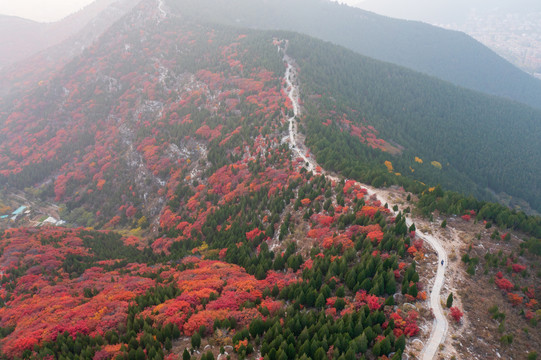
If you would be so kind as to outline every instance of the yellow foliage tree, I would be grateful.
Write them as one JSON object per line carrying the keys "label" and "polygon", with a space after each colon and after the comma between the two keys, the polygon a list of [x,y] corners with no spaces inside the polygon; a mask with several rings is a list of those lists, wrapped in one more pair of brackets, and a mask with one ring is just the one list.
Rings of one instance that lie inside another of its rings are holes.
{"label": "yellow foliage tree", "polygon": [[415,157],[415,162],[422,164],[423,164],[423,160],[421,158],[417,157]]}
{"label": "yellow foliage tree", "polygon": [[432,161],[431,164],[435,167],[441,170],[442,168],[442,167],[441,163],[440,163],[436,161]]}
{"label": "yellow foliage tree", "polygon": [[384,163],[387,168],[389,172],[392,172],[393,171],[393,167],[391,162],[389,161],[385,161]]}
{"label": "yellow foliage tree", "polygon": [[202,244],[198,249],[201,253],[202,252],[208,249],[209,246],[208,245],[204,240]]}
{"label": "yellow foliage tree", "polygon": [[144,216],[142,216],[138,221],[138,227],[143,227],[147,222],[147,218]]}

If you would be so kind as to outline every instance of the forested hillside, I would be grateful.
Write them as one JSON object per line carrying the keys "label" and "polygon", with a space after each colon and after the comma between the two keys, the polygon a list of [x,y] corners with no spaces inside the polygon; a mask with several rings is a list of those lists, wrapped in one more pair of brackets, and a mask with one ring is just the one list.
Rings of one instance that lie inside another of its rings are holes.
{"label": "forested hillside", "polygon": [[113,27],[98,43],[69,64],[49,82],[16,98],[4,99],[2,110],[2,181],[5,188],[20,187],[38,197],[65,204],[63,216],[73,224],[111,229],[99,231],[82,228],[9,229],[0,233],[0,345],[2,357],[125,359],[189,359],[210,343],[215,350],[201,355],[209,359],[221,353],[242,358],[259,354],[270,359],[344,357],[401,356],[408,339],[417,335],[419,312],[410,304],[427,298],[413,259],[423,256],[423,245],[405,224],[404,216],[391,216],[389,210],[353,182],[336,182],[306,171],[282,140],[287,131],[286,121],[292,105],[285,95],[283,53],[277,50],[282,41],[270,34],[157,18],[154,2],[143,2],[130,16]]}
{"label": "forested hillside", "polygon": [[[4,98],[2,140],[2,182],[21,188],[38,184],[43,197],[65,202],[68,210],[84,215],[82,224],[103,226],[115,216],[127,221],[121,206],[138,209],[136,218],[157,216],[161,206],[153,201],[142,213],[143,195],[154,185],[153,197],[159,201],[156,191],[168,182],[176,182],[190,170],[192,161],[208,155],[214,171],[224,160],[216,157],[222,150],[211,143],[207,145],[200,140],[223,140],[222,146],[240,146],[235,134],[252,134],[256,128],[253,106],[235,105],[252,91],[259,91],[264,83],[276,93],[282,67],[280,56],[272,46],[262,47],[276,35],[291,38],[291,55],[298,60],[307,116],[307,142],[322,164],[347,176],[381,185],[385,183],[402,183],[395,174],[485,198],[493,199],[488,190],[525,199],[538,211],[541,207],[541,190],[537,175],[541,172],[541,148],[536,144],[541,135],[541,113],[525,106],[465,90],[396,66],[375,61],[315,39],[289,33],[256,33],[258,38],[240,43],[226,50],[209,46],[205,26],[197,25],[198,32],[183,29],[184,48],[178,48],[175,20],[162,23],[139,40],[118,25],[106,34],[99,44],[66,66],[54,79],[23,96]],[[272,72],[246,72],[245,65],[268,69]],[[234,72],[215,77],[223,72],[223,61],[233,66]],[[132,189],[119,193],[115,184],[127,182]],[[215,34],[210,41],[220,41],[220,34]],[[250,118],[250,125],[242,126],[245,118]],[[244,32],[223,27],[226,32]],[[163,119],[155,123],[150,121],[157,116]],[[389,160],[392,170],[383,166]],[[200,103],[208,103],[208,108],[201,108]],[[271,113],[280,114],[278,106]],[[261,106],[269,106],[266,99]]]}
{"label": "forested hillside", "polygon": [[[214,359],[219,358],[281,360],[347,360],[385,358],[398,359],[415,352],[413,339],[428,339],[433,307],[429,309],[427,265],[433,267],[434,256],[411,220],[412,193],[397,207],[380,200],[356,180],[366,180],[375,185],[399,184],[418,193],[420,209],[428,215],[436,208],[443,212],[479,210],[479,222],[488,217],[536,237],[541,226],[537,219],[443,192],[441,186],[486,196],[485,187],[526,197],[538,206],[539,194],[539,113],[525,106],[465,90],[397,66],[372,60],[331,44],[292,32],[248,30],[172,16],[160,1],[146,0],[106,32],[96,43],[37,86],[0,100],[0,249],[0,359]],[[57,211],[66,227],[48,226],[45,217],[19,225],[43,204]],[[513,283],[530,287],[513,293],[531,299],[528,313],[538,310],[534,277]],[[534,238],[520,246],[521,252],[538,257],[539,241]],[[513,253],[507,258],[521,265]]]}
{"label": "forested hillside", "polygon": [[[541,172],[541,147],[537,146],[541,135],[541,112],[515,103],[465,90],[411,71],[356,55],[349,51],[300,36],[292,39],[290,52],[302,69],[300,76],[306,98],[308,143],[312,147],[321,163],[330,168],[342,171],[346,176],[359,177],[366,181],[382,183],[374,171],[377,161],[382,169],[384,161],[390,161],[394,168],[389,173],[397,172],[423,182],[488,198],[487,189],[527,199],[537,210],[541,209],[541,188],[538,180]],[[395,143],[398,149],[383,149],[386,154],[361,145],[368,137],[366,125],[374,126],[382,138]],[[365,159],[368,166],[361,165]]]}
{"label": "forested hillside", "polygon": [[307,0],[278,0],[274,1],[254,0],[234,0],[230,1],[210,0],[168,0],[167,3],[182,17],[193,16],[199,19],[204,19],[236,26],[258,29],[281,29],[299,32],[341,45],[367,56],[380,60],[396,64],[437,77],[463,87],[512,99],[541,109],[541,81],[520,70],[480,43],[463,33],[446,30],[419,22],[401,20],[389,18],[331,1]]}

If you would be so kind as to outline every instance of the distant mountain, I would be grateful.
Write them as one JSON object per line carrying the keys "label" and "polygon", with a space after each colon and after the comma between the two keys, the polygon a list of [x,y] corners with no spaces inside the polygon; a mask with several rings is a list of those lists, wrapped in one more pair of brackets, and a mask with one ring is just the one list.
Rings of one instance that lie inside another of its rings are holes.
{"label": "distant mountain", "polygon": [[89,46],[107,29],[116,21],[134,7],[138,2],[129,0],[97,0],[80,11],[54,23],[40,23],[15,17],[0,16],[0,95],[8,93],[12,90],[30,85],[35,85],[40,81],[48,78],[53,71],[60,69],[62,65]]}
{"label": "distant mountain", "polygon": [[21,60],[30,55],[36,52],[36,49],[43,49],[43,30],[46,25],[37,22],[16,17],[0,15],[0,69],[6,65]]}
{"label": "distant mountain", "polygon": [[537,107],[541,109],[541,81],[523,72],[486,47],[463,33],[446,30],[419,22],[392,19],[369,12],[324,0],[278,0],[274,1],[254,0],[168,0],[168,4],[181,16],[189,16],[232,25],[262,29],[280,29],[297,31],[347,47],[366,56],[407,67],[474,90],[505,97]]}
{"label": "distant mountain", "polygon": [[[508,194],[526,201],[537,211],[541,211],[541,185],[538,180],[541,173],[541,111],[522,104],[458,87],[443,81],[396,66],[364,57],[340,47],[300,36],[291,38],[291,53],[301,68],[300,78],[303,85],[305,103],[308,113],[306,118],[307,142],[321,164],[345,175],[378,185],[394,183],[407,184],[399,179],[405,176],[431,185],[440,184],[445,188],[476,196],[483,199],[495,200],[491,193]],[[384,152],[371,150],[370,131],[369,124],[377,129],[377,136],[396,146],[401,150],[382,147]],[[383,174],[375,171],[386,161],[391,161],[394,170]],[[391,172],[400,173],[397,180]]]}
{"label": "distant mountain", "polygon": [[0,15],[0,68],[16,62],[67,39],[81,30],[100,13],[117,1],[115,0],[99,0],[92,3],[80,11],[69,16],[59,21],[51,23],[42,23],[16,17]]}

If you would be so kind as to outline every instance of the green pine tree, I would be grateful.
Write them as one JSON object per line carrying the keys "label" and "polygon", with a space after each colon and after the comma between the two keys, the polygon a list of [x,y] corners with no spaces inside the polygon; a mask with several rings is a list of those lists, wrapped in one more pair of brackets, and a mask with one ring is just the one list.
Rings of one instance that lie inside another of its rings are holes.
{"label": "green pine tree", "polygon": [[191,344],[193,348],[199,348],[201,344],[201,337],[199,333],[197,332],[193,334],[191,338]]}
{"label": "green pine tree", "polygon": [[446,303],[446,307],[448,308],[452,307],[453,301],[453,293],[451,292],[448,297]]}
{"label": "green pine tree", "polygon": [[190,360],[191,358],[191,356],[188,350],[186,349],[188,348],[185,348],[183,353],[182,358],[184,360]]}

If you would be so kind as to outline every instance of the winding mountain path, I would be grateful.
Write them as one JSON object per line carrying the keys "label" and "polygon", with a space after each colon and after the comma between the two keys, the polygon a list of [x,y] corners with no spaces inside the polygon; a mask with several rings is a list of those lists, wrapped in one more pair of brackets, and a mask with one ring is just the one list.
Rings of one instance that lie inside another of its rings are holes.
{"label": "winding mountain path", "polygon": [[[430,337],[427,344],[423,347],[422,360],[430,360],[435,358],[440,344],[444,341],[448,327],[448,323],[443,312],[440,301],[441,291],[445,278],[445,272],[448,262],[447,254],[441,243],[441,239],[436,236],[417,230],[416,232],[419,237],[428,243],[436,252],[438,256],[437,271],[430,297],[430,306],[435,317]],[[313,157],[307,155],[307,150],[305,145],[299,139],[297,119],[301,114],[301,110],[299,100],[300,94],[297,81],[297,73],[294,64],[294,60],[287,55],[288,40],[284,40],[286,45],[281,49],[284,54],[284,60],[287,65],[285,76],[287,95],[292,103],[294,115],[289,118],[289,140],[294,154],[304,160],[306,169],[313,172],[321,168]],[[383,192],[361,183],[357,183],[362,187],[367,189],[369,197],[375,194],[381,202],[390,204],[389,200]],[[339,181],[338,177],[329,174],[321,169],[323,175],[334,181]],[[413,220],[406,217],[406,222],[409,227],[413,224]],[[443,265],[440,263],[443,259]]]}
{"label": "winding mountain path", "polygon": [[315,160],[311,159],[306,156],[306,149],[304,144],[298,142],[297,116],[300,116],[299,91],[298,86],[296,86],[296,82],[297,74],[294,66],[293,65],[293,60],[285,53],[284,59],[287,63],[285,78],[287,86],[287,94],[292,103],[294,114],[293,116],[289,118],[289,140],[296,155],[304,160],[308,171],[315,171],[317,166]]}
{"label": "winding mountain path", "polygon": [[[445,272],[448,262],[447,254],[445,250],[438,239],[430,234],[426,234],[421,232],[417,232],[422,239],[430,244],[436,251],[438,255],[438,268],[435,280],[431,291],[430,300],[431,308],[435,316],[431,333],[428,343],[424,347],[422,355],[422,360],[430,360],[435,358],[440,344],[444,341],[448,327],[448,323],[443,312],[440,300],[440,294],[445,278]],[[443,261],[443,266],[440,262]]]}
{"label": "winding mountain path", "polygon": [[164,7],[164,1],[162,0],[158,0],[158,8],[162,16],[162,18],[165,18],[167,16],[167,12],[165,11],[163,7]]}

